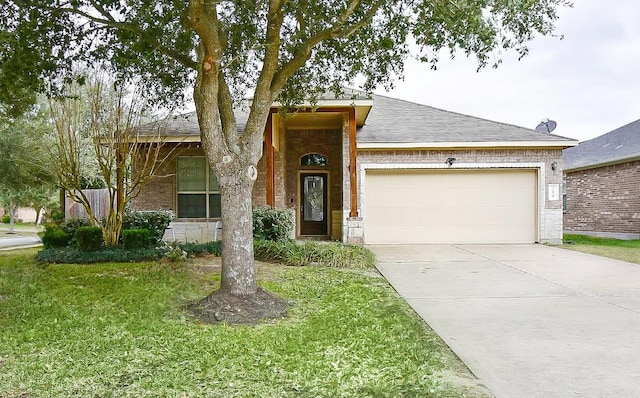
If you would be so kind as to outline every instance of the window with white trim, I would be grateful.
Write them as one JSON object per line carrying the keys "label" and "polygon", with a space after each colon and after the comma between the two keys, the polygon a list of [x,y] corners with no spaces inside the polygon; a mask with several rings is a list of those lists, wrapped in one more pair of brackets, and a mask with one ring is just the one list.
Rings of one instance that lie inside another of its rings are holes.
{"label": "window with white trim", "polygon": [[177,158],[177,218],[219,218],[221,215],[221,206],[219,185],[215,176],[208,165],[205,157],[197,156],[183,156]]}

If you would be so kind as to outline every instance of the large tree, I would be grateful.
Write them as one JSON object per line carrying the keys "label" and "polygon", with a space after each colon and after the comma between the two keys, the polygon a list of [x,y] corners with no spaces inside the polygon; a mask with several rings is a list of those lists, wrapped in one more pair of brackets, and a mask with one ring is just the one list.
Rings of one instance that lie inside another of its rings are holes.
{"label": "large tree", "polygon": [[[257,289],[253,255],[251,211],[251,193],[256,175],[256,165],[262,154],[262,136],[270,108],[276,99],[291,103],[330,88],[336,89],[361,77],[365,91],[389,83],[393,75],[401,75],[403,62],[410,55],[410,42],[415,43],[416,55],[426,62],[435,63],[441,49],[476,55],[481,67],[500,58],[502,50],[513,49],[523,55],[527,52],[526,44],[536,35],[552,35],[558,7],[571,5],[565,0],[274,0],[5,0],[0,7],[0,31],[4,38],[0,50],[0,76],[14,76],[10,86],[41,88],[46,80],[50,89],[65,78],[74,61],[90,62],[106,61],[120,78],[139,77],[160,102],[181,100],[185,87],[192,86],[204,151],[220,183],[222,205],[223,251],[221,291],[236,295],[253,295]],[[234,101],[244,96],[248,90],[252,92],[250,112],[244,132],[239,135],[233,111]]]}

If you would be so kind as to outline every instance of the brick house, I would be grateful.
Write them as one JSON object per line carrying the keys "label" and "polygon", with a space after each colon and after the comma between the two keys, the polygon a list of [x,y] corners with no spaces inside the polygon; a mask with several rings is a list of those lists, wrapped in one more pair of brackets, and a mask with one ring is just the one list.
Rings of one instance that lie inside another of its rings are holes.
{"label": "brick house", "polygon": [[596,236],[626,239],[640,239],[640,119],[593,139],[583,142],[578,146],[564,150],[563,159],[566,178],[566,208],[564,216],[564,232]]}
{"label": "brick house", "polygon": [[[560,192],[562,173],[558,167],[563,149],[578,144],[574,140],[529,129],[455,113],[401,100],[350,90],[341,98],[327,96],[313,106],[282,117],[275,105],[266,125],[263,157],[258,166],[259,173],[253,192],[254,207],[268,206],[292,209],[296,222],[295,238],[329,239],[368,244],[401,243],[515,243],[560,242],[562,238],[562,202]],[[164,133],[166,141],[180,146],[181,150],[166,165],[167,177],[153,180],[133,203],[134,210],[172,209],[178,217],[174,223],[176,238],[203,241],[211,239],[220,213],[220,205],[215,176],[209,172],[200,144],[198,125],[195,114],[185,114],[170,121]],[[243,128],[247,115],[239,110],[236,115],[239,129]]]}

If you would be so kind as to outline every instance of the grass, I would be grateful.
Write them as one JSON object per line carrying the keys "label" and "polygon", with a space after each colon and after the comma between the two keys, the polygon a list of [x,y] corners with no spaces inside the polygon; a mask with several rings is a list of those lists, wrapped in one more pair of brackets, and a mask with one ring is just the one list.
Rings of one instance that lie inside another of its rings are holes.
{"label": "grass", "polygon": [[633,263],[640,264],[640,240],[623,240],[608,238],[601,238],[582,235],[566,234],[564,237],[564,243],[562,247],[567,249],[616,259]]}
{"label": "grass", "polygon": [[155,262],[88,265],[37,265],[33,259],[36,249],[0,253],[0,397],[198,397],[209,396],[232,397],[444,397],[481,396],[473,390],[447,383],[442,375],[464,368],[438,336],[428,329],[382,278],[322,267],[259,266],[258,273],[261,285],[294,301],[289,318],[252,327],[206,326],[192,321],[184,310],[186,303],[202,297],[215,288],[219,280],[219,271],[190,262],[176,270],[169,264]]}

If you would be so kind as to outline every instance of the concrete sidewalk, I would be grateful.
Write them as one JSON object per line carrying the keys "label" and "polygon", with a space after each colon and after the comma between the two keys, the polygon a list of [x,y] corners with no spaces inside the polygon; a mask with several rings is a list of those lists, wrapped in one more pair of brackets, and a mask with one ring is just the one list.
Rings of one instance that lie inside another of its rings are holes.
{"label": "concrete sidewalk", "polygon": [[393,286],[460,357],[477,377],[499,398],[640,397],[640,265],[539,245],[483,246],[457,245],[429,245],[424,246],[371,246],[378,258],[378,268]]}
{"label": "concrete sidewalk", "polygon": [[38,236],[32,235],[9,235],[5,236],[0,236],[0,250],[11,250],[21,248],[33,247],[37,247],[41,245],[41,240]]}

